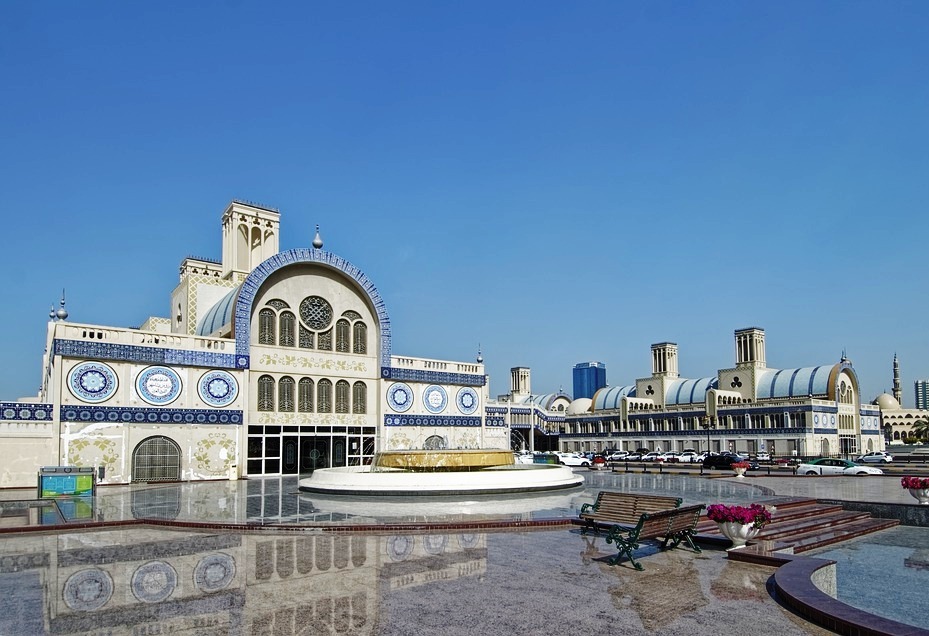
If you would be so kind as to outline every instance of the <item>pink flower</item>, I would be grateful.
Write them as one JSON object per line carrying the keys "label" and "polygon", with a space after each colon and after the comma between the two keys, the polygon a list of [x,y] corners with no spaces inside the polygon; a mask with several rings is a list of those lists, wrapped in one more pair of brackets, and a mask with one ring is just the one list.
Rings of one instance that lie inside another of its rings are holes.
{"label": "pink flower", "polygon": [[910,489],[929,489],[929,478],[912,477],[906,476],[901,479],[901,484],[903,488]]}
{"label": "pink flower", "polygon": [[736,506],[728,506],[720,504],[714,504],[707,507],[707,516],[710,520],[718,522],[736,522],[745,525],[751,525],[755,528],[761,528],[771,521],[771,513],[763,506],[759,504],[752,504],[747,507],[735,505]]}

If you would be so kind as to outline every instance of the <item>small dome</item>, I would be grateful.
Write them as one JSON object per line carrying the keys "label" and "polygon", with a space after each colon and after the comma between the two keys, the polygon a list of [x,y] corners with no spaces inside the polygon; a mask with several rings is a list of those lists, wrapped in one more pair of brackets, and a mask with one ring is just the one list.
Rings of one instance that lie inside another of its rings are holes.
{"label": "small dome", "polygon": [[566,410],[566,415],[578,415],[589,412],[593,403],[590,398],[578,398],[569,405]]}
{"label": "small dome", "polygon": [[887,393],[883,393],[875,399],[874,404],[878,406],[882,411],[887,410],[901,410],[901,405],[894,397]]}

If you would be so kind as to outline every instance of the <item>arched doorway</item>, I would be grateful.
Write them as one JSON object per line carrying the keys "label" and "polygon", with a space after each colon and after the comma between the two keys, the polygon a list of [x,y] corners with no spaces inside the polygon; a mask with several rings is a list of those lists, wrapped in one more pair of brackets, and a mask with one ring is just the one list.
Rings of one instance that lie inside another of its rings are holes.
{"label": "arched doorway", "polygon": [[162,436],[155,436],[143,440],[134,450],[132,456],[132,482],[177,481],[181,479],[180,458],[180,448],[172,439]]}
{"label": "arched doorway", "polygon": [[425,450],[443,450],[447,448],[447,443],[444,437],[436,435],[432,435],[427,438],[424,442],[423,446]]}
{"label": "arched doorway", "polygon": [[826,439],[821,439],[821,450],[820,455],[823,457],[830,457],[830,442]]}

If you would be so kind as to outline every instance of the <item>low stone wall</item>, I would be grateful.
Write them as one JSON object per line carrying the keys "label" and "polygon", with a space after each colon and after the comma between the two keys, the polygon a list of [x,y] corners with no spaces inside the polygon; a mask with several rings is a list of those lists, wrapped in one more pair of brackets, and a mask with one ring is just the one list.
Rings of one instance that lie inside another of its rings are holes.
{"label": "low stone wall", "polygon": [[835,499],[825,499],[819,498],[818,502],[826,504],[835,504],[840,505],[847,510],[861,512],[869,512],[873,517],[887,519],[895,519],[905,526],[929,527],[929,506],[916,504],[908,504],[873,502],[852,501]]}

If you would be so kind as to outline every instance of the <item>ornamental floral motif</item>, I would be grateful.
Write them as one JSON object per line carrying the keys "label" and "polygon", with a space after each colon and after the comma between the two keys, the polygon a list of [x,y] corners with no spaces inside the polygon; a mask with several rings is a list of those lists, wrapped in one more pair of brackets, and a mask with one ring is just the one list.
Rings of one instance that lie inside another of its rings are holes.
{"label": "ornamental floral motif", "polygon": [[456,402],[458,409],[462,414],[469,415],[475,412],[478,407],[478,396],[475,390],[469,387],[466,387],[459,390],[456,398]]}
{"label": "ornamental floral motif", "polygon": [[270,353],[265,353],[258,359],[258,364],[265,366],[285,367],[297,369],[322,369],[336,371],[345,371],[363,373],[367,372],[367,366],[364,362],[355,360],[339,360],[321,357],[290,354]]}
{"label": "ornamental floral motif", "polygon": [[413,393],[410,387],[404,383],[394,383],[387,389],[387,399],[391,409],[397,412],[405,412],[409,410],[413,403]]}
{"label": "ornamental floral motif", "polygon": [[[234,449],[235,443],[233,439],[221,433],[210,433],[206,438],[199,441],[193,456],[194,465],[201,470],[214,474],[221,474],[227,471],[234,461],[235,455]],[[215,447],[215,451],[211,450]]]}
{"label": "ornamental floral motif", "polygon": [[238,384],[233,376],[228,372],[219,370],[215,370],[207,373],[202,376],[198,384],[198,393],[202,401],[214,407],[224,407],[231,403],[236,399],[238,392]]}

